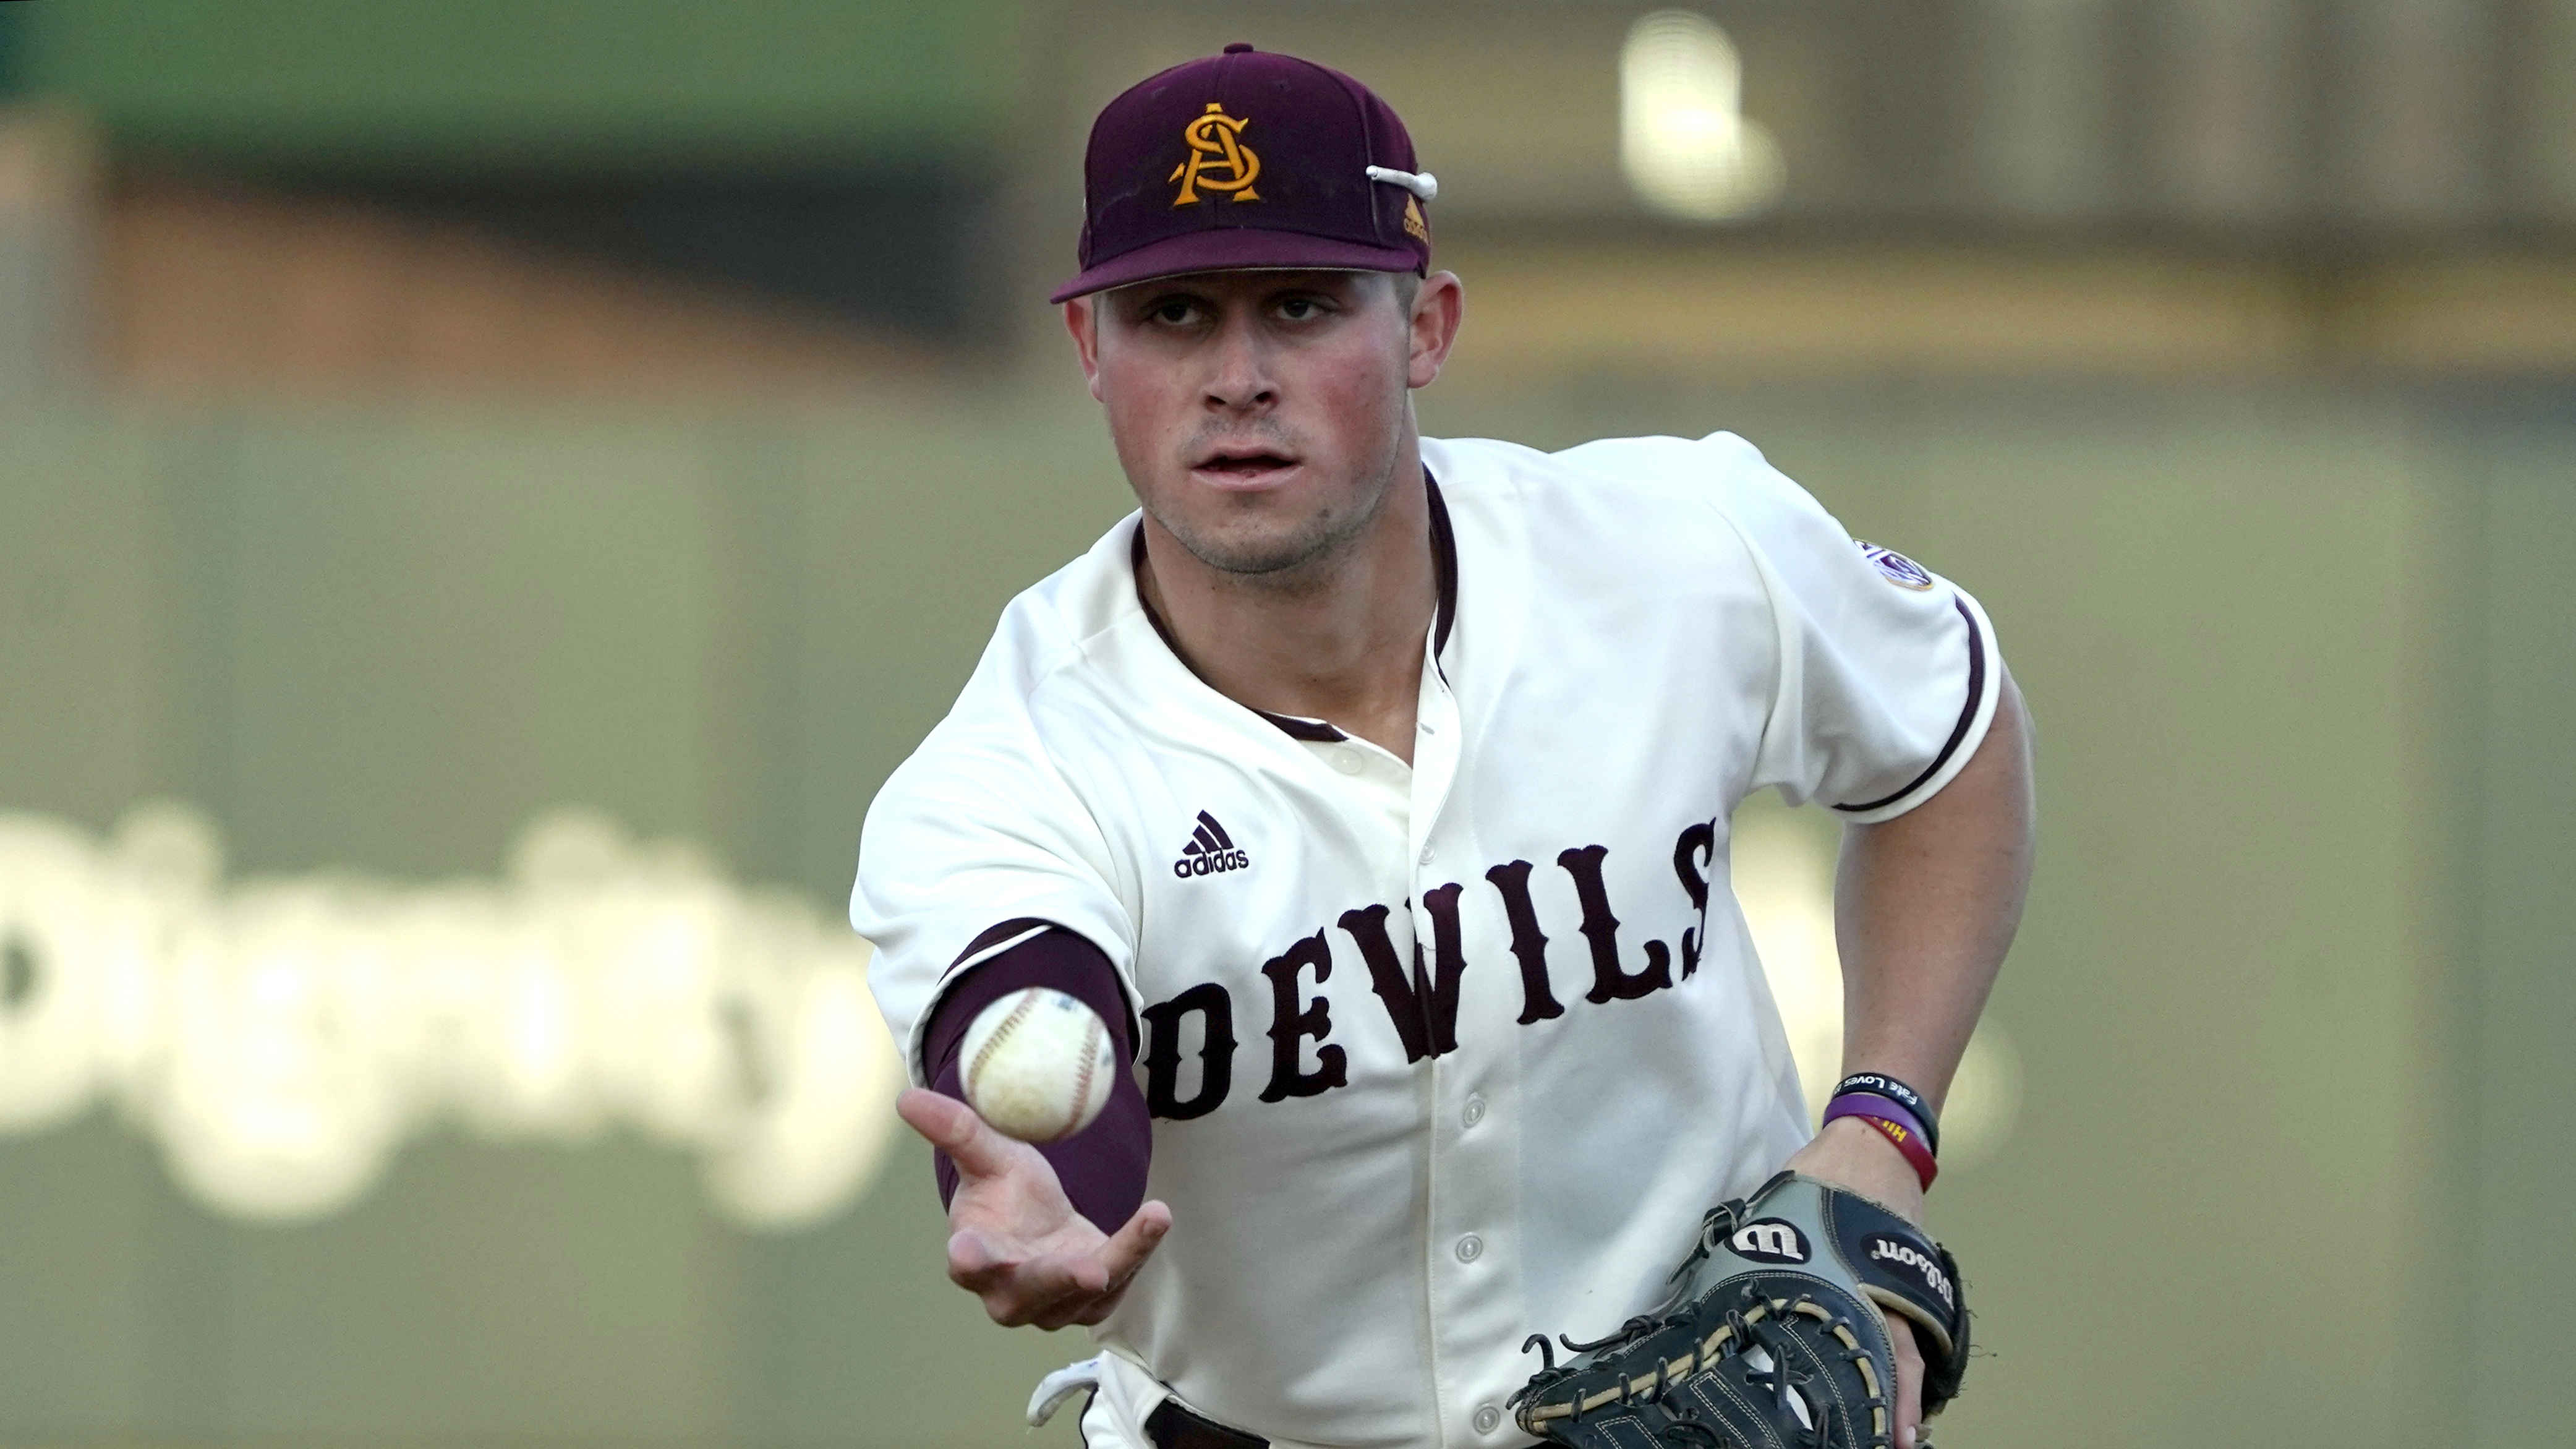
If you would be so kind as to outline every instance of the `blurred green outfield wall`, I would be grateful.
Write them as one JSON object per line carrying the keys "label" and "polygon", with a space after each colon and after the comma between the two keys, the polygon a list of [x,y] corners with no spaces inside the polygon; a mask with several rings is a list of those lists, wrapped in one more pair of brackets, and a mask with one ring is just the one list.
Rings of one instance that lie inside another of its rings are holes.
{"label": "blurred green outfield wall", "polygon": [[[2564,1225],[2567,1134],[2515,1085],[2547,1077],[2570,1031],[2568,845],[2576,425],[2440,411],[2357,391],[1905,388],[1726,392],[1606,380],[1527,395],[1425,395],[1426,427],[1554,445],[1621,431],[1744,431],[1862,535],[1910,551],[1981,594],[2041,725],[2046,851],[2026,930],[1994,1003],[2027,1069],[2019,1132],[1992,1162],[1945,1177],[1933,1209],[1967,1266],[1988,1351],[1942,1439],[1991,1445],[2530,1443],[2558,1422],[2548,1346],[2576,1273],[2534,1247]],[[542,806],[573,800],[706,841],[737,873],[837,898],[871,790],[946,706],[1008,595],[1086,544],[1129,506],[1104,438],[1074,389],[970,403],[926,397],[831,413],[135,412],[67,406],[0,419],[0,803],[102,826],[139,798],[173,792],[211,809],[249,872],[350,864],[407,877],[492,872],[511,830]],[[408,1149],[380,1190],[343,1217],[299,1229],[227,1225],[178,1198],[133,1132],[101,1119],[0,1147],[0,1445],[82,1441],[407,1443],[477,1439],[957,1446],[1023,1442],[1016,1409],[1037,1373],[1084,1352],[1080,1338],[994,1331],[938,1274],[939,1226],[920,1153],[900,1151],[871,1195],[838,1223],[780,1239],[737,1236],[705,1210],[686,1160],[634,1143],[573,1153],[437,1142]],[[2474,1437],[2432,1431],[2463,1411]]]}
{"label": "blurred green outfield wall", "polygon": [[768,155],[782,166],[827,165],[888,147],[939,150],[994,140],[1030,79],[1025,0],[940,0],[932,5],[863,0],[759,0],[755,24],[735,5],[666,0],[455,0],[404,6],[334,0],[39,0],[10,6],[18,82],[78,102],[122,141],[291,162],[556,161],[572,156],[593,167]]}
{"label": "blurred green outfield wall", "polygon": [[2454,1006],[2456,1054],[2480,1089],[2457,1103],[2448,1127],[2467,1148],[2450,1221],[2475,1224],[2471,1235],[2437,1230],[2432,1236],[2460,1255],[2476,1291],[2460,1308],[2476,1353],[2458,1385],[2479,1445],[2543,1441],[2564,1435],[2568,1306],[2576,1277],[2558,1248],[2576,1202],[2576,1139],[2547,1084],[2564,1072],[2576,1037],[2576,687],[2576,419],[2551,428],[2510,431],[2484,440],[2472,539],[2469,646],[2456,673],[2477,713],[2463,734],[2462,771],[2474,813],[2459,826],[2463,850],[2462,946],[2479,969],[2462,981]]}

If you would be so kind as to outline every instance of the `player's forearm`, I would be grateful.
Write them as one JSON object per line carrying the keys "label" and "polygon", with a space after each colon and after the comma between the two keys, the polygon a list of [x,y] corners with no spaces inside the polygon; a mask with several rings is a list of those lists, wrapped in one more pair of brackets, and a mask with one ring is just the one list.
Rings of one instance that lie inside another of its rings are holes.
{"label": "player's forearm", "polygon": [[[959,1054],[969,1024],[984,1007],[1015,990],[1036,986],[1062,991],[1085,1003],[1109,1025],[1120,1062],[1132,1059],[1131,1026],[1112,965],[1093,943],[1059,926],[975,967],[945,994],[926,1029],[926,1057],[935,1090],[965,1100]],[[1120,1071],[1114,1079],[1110,1100],[1091,1127],[1037,1149],[1054,1169],[1073,1208],[1105,1233],[1115,1233],[1143,1202],[1151,1155],[1151,1122],[1147,1104],[1131,1073]],[[960,1182],[958,1167],[945,1153],[934,1154],[934,1175],[944,1207],[951,1204]]]}
{"label": "player's forearm", "polygon": [[2019,693],[2007,676],[1988,732],[1970,763],[1934,797],[1894,820],[1851,828],[1845,841],[1837,889],[1837,924],[1846,995],[1844,1071],[1885,1071],[1923,1091],[1937,1108],[1946,1093],[2020,920],[2034,854],[2035,819],[2030,725]]}

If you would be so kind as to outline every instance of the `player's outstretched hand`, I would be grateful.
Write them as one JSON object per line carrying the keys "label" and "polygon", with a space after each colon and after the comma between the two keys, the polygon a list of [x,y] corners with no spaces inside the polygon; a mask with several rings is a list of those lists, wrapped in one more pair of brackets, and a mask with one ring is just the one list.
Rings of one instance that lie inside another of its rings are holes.
{"label": "player's outstretched hand", "polygon": [[960,1180],[949,1210],[948,1270],[952,1281],[978,1295],[993,1320],[1008,1326],[1032,1324],[1051,1331],[1071,1324],[1096,1324],[1114,1308],[1132,1277],[1170,1228],[1170,1210],[1161,1201],[1146,1201],[1115,1234],[1104,1234],[1072,1207],[1051,1164],[1033,1147],[999,1134],[962,1101],[917,1087],[900,1094],[895,1105],[903,1120],[955,1163]]}
{"label": "player's outstretched hand", "polygon": [[[1923,1216],[1923,1190],[1913,1167],[1881,1134],[1857,1119],[1845,1118],[1831,1122],[1785,1165],[1802,1174],[1868,1196],[1920,1226]],[[1914,1449],[1920,1430],[1925,1365],[1910,1322],[1890,1312],[1884,1317],[1896,1361],[1897,1391],[1895,1449]]]}

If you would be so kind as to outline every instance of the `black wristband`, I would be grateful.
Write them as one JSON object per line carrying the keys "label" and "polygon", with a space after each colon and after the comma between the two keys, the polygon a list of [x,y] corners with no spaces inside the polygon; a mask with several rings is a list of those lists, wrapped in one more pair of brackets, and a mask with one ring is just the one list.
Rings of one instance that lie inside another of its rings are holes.
{"label": "black wristband", "polygon": [[1906,1108],[1922,1126],[1926,1147],[1937,1155],[1939,1128],[1935,1115],[1920,1093],[1902,1082],[1884,1074],[1863,1072],[1848,1075],[1836,1085],[1827,1101],[1849,1094],[1875,1095]]}

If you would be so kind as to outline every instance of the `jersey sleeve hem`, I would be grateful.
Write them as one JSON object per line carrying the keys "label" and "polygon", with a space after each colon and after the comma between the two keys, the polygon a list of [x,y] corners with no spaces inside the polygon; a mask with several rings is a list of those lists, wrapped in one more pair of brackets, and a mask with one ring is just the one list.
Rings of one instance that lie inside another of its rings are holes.
{"label": "jersey sleeve hem", "polygon": [[[929,1027],[946,997],[976,967],[1055,928],[1070,931],[1089,940],[1089,934],[1057,921],[1035,917],[1022,917],[1001,922],[978,934],[941,974],[921,1012],[913,1019],[904,1047],[904,1061],[912,1086],[930,1087],[931,1073],[925,1059]],[[1112,972],[1131,1024],[1130,1035],[1142,1004],[1126,970],[1115,968],[1115,957]]]}
{"label": "jersey sleeve hem", "polygon": [[1953,601],[1965,623],[1968,635],[1968,675],[1966,697],[1960,716],[1944,746],[1920,775],[1897,791],[1880,799],[1854,804],[1835,804],[1830,807],[1842,819],[1859,824],[1879,823],[1907,813],[1942,790],[1974,756],[1990,726],[2000,690],[2001,662],[1991,626],[1979,604],[1963,591],[1954,591]]}

